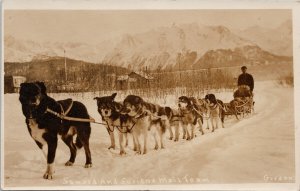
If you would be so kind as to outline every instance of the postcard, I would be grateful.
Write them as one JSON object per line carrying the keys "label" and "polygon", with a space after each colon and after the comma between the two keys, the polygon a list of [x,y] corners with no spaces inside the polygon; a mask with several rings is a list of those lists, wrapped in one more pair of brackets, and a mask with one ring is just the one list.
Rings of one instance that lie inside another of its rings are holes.
{"label": "postcard", "polygon": [[2,8],[2,72],[1,117],[1,180],[2,189],[42,190],[46,189],[73,190],[130,189],[139,190],[176,189],[183,190],[299,190],[299,146],[298,112],[299,82],[300,16],[299,2],[263,1],[218,1],[82,1],[14,1],[3,1]]}

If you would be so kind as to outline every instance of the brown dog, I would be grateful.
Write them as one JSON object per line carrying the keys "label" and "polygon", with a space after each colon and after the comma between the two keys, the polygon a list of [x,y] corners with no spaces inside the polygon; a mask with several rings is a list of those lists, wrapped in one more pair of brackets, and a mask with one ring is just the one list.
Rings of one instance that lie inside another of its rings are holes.
{"label": "brown dog", "polygon": [[159,149],[158,148],[157,134],[159,136],[161,148],[164,148],[163,138],[163,134],[164,134],[167,128],[169,128],[169,122],[165,108],[158,105],[153,104],[145,102],[141,97],[134,95],[128,95],[123,102],[123,106],[122,113],[127,114],[132,117],[135,122],[135,126],[132,130],[133,136],[137,145],[137,153],[141,155],[141,147],[140,136],[143,135],[144,143],[143,154],[147,154],[148,131],[154,132],[153,136],[155,140],[155,149]]}

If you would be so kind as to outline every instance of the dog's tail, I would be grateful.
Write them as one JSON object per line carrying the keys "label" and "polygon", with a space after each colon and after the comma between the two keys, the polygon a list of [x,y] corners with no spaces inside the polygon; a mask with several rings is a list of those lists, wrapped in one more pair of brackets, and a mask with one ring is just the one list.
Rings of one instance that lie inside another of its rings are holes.
{"label": "dog's tail", "polygon": [[199,119],[202,124],[203,124],[203,117],[201,116],[199,116],[198,121]]}
{"label": "dog's tail", "polygon": [[169,120],[167,119],[161,119],[161,130],[163,134],[165,133],[167,128],[169,128],[170,124],[169,125]]}
{"label": "dog's tail", "polygon": [[225,117],[225,115],[227,111],[226,107],[223,101],[219,100],[217,100],[217,102],[220,108],[221,108],[220,115],[220,116],[222,123],[224,123]]}
{"label": "dog's tail", "polygon": [[228,112],[227,111],[226,107],[223,101],[219,100],[217,100],[217,103],[224,112]]}
{"label": "dog's tail", "polygon": [[165,112],[169,120],[172,118],[173,114],[173,112],[171,108],[169,107],[165,107]]}
{"label": "dog's tail", "polygon": [[84,146],[83,145],[81,141],[78,136],[76,137],[75,146],[79,149],[80,149]]}

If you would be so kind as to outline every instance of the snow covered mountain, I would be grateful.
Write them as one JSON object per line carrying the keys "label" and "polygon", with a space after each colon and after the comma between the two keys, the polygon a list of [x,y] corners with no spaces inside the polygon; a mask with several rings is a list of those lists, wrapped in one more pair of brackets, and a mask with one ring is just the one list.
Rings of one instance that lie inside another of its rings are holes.
{"label": "snow covered mountain", "polygon": [[204,53],[210,50],[221,49],[231,49],[238,47],[255,44],[234,34],[227,28],[223,26],[200,26],[194,23],[192,24],[186,24],[177,26],[175,23],[170,27],[162,27],[145,33],[134,35],[124,35],[114,49],[108,52],[104,59],[104,62],[126,66],[130,68],[138,68],[144,66],[150,67],[151,69],[160,68],[164,68],[167,66],[174,66],[178,60],[178,54],[185,54],[190,51],[196,52],[196,60],[200,58]]}
{"label": "snow covered mountain", "polygon": [[292,56],[293,54],[293,45],[292,47],[293,41],[292,26],[292,22],[291,20],[287,20],[276,28],[269,29],[258,26],[254,26],[246,29],[242,31],[238,31],[238,33],[241,37],[249,39],[254,42],[261,47],[261,48],[274,54],[285,56]]}
{"label": "snow covered mountain", "polygon": [[241,64],[252,65],[263,65],[274,64],[287,63],[291,63],[292,59],[291,57],[275,55],[269,52],[262,49],[258,46],[252,46],[248,46],[238,47],[232,50],[230,49],[225,49],[211,50],[207,52],[197,61],[192,65],[188,64],[193,67],[189,69],[207,68],[216,67],[221,67],[240,66]]}
{"label": "snow covered mountain", "polygon": [[33,60],[42,60],[47,59],[53,57],[64,57],[64,50],[66,50],[66,57],[78,60],[83,60],[87,62],[99,63],[104,55],[101,53],[105,53],[107,49],[113,47],[110,47],[110,43],[104,42],[100,44],[96,45],[92,45],[84,43],[71,42],[67,43],[63,42],[47,42],[41,43],[35,42],[28,40],[17,39],[10,35],[5,35],[4,40],[4,58],[5,62],[27,62]]}
{"label": "snow covered mountain", "polygon": [[6,62],[22,62],[43,59],[58,56],[64,56],[64,50],[66,50],[66,56],[73,59],[82,60],[95,63],[102,63],[134,69],[139,69],[147,67],[151,69],[177,67],[176,65],[183,60],[188,60],[185,67],[191,68],[208,52],[214,50],[229,50],[233,51],[237,48],[249,47],[262,47],[258,50],[266,50],[278,55],[291,56],[292,50],[292,35],[291,22],[287,21],[277,28],[273,30],[266,29],[259,27],[252,27],[239,33],[233,32],[224,26],[210,26],[200,25],[196,23],[184,24],[179,25],[174,23],[170,26],[157,28],[143,33],[135,34],[126,34],[106,41],[96,45],[81,43],[75,43],[51,42],[39,43],[27,40],[16,39],[10,35],[6,35],[4,41],[5,49],[4,53]]}

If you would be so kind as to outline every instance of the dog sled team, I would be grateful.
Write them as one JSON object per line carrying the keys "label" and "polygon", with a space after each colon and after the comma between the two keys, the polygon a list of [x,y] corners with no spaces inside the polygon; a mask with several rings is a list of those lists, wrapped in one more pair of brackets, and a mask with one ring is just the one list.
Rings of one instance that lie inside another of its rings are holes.
{"label": "dog sled team", "polygon": [[[164,148],[164,133],[168,131],[170,140],[178,141],[180,137],[179,129],[182,128],[182,139],[190,140],[194,139],[198,130],[204,135],[203,124],[205,119],[209,130],[208,119],[211,123],[211,130],[213,133],[220,123],[223,129],[225,115],[233,114],[237,117],[241,113],[238,106],[242,103],[245,112],[250,112],[246,109],[246,105],[245,99],[253,99],[252,91],[245,84],[239,85],[239,89],[235,93],[235,98],[231,102],[227,104],[216,98],[214,94],[208,94],[203,98],[197,98],[184,96],[178,97],[178,108],[170,108],[147,102],[141,97],[134,95],[129,95],[121,102],[115,101],[116,93],[109,96],[96,97],[98,111],[107,129],[111,143],[109,149],[116,149],[114,131],[118,131],[119,146],[121,155],[126,154],[125,148],[128,144],[128,134],[132,134],[133,150],[138,154],[146,154],[148,151],[148,142],[149,136],[153,136],[155,141],[154,149]],[[77,150],[83,147],[85,151],[86,159],[85,168],[89,168],[93,165],[89,145],[89,141],[91,130],[90,122],[95,122],[89,115],[85,106],[81,103],[70,99],[57,101],[47,95],[46,88],[43,82],[21,83],[19,99],[22,105],[22,111],[25,117],[28,130],[30,134],[40,149],[47,145],[47,167],[44,176],[45,179],[52,179],[54,171],[53,166],[57,147],[58,135],[60,135],[63,141],[70,148],[70,159],[64,164],[71,167],[75,162]],[[249,92],[247,97],[245,92]],[[75,141],[74,140],[75,135],[77,135]]]}
{"label": "dog sled team", "polygon": [[[124,103],[115,102],[116,92],[110,96],[96,97],[98,109],[103,121],[107,124],[107,128],[111,141],[111,145],[109,148],[115,149],[115,144],[114,131],[118,131],[120,154],[125,154],[124,145],[128,145],[128,140],[127,133],[132,134],[134,149],[138,154],[146,154],[148,149],[148,136],[154,135],[155,145],[154,149],[164,148],[163,135],[166,131],[169,131],[169,140],[179,141],[179,128],[181,123],[183,133],[182,138],[188,140],[194,139],[197,123],[202,134],[204,134],[202,127],[203,119],[211,119],[212,125],[212,131],[214,131],[218,124],[218,120],[221,119],[223,128],[225,109],[223,103],[219,99],[218,102],[213,94],[209,94],[203,99],[198,99],[191,97],[181,96],[178,100],[178,110],[173,109],[144,101],[141,97],[134,95],[127,96],[123,102]],[[172,127],[174,127],[175,131],[173,134]],[[144,142],[140,142],[142,138]]]}

